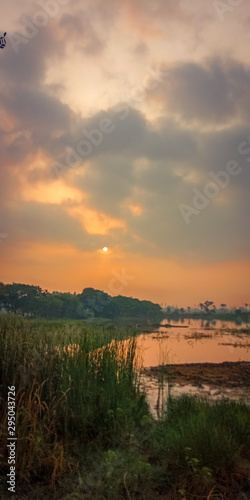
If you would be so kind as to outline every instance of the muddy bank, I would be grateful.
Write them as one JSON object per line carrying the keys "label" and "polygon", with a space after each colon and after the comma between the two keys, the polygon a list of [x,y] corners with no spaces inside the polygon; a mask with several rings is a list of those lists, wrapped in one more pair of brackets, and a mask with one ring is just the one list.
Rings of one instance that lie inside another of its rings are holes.
{"label": "muddy bank", "polygon": [[243,362],[204,363],[176,364],[167,365],[163,367],[156,367],[144,368],[143,373],[150,377],[157,377],[163,369],[165,379],[173,383],[182,385],[191,384],[200,387],[205,384],[211,386],[226,386],[232,388],[241,387],[250,388],[250,362]]}

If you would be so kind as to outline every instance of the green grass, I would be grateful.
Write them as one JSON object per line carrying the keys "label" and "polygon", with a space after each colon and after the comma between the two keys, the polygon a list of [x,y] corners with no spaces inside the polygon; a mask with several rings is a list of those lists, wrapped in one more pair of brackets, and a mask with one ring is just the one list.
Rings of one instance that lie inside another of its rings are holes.
{"label": "green grass", "polygon": [[207,498],[211,500],[222,499],[233,500],[245,486],[244,482],[250,475],[250,408],[244,404],[225,401],[210,404],[195,398],[186,397],[176,400],[169,398],[165,416],[159,421],[154,421],[150,414],[144,395],[139,392],[139,381],[136,369],[136,339],[108,324],[85,325],[77,321],[26,320],[12,315],[0,315],[0,406],[0,461],[2,485],[0,489],[0,497],[7,498],[6,474],[8,470],[6,456],[7,418],[7,386],[16,386],[17,468],[17,495],[11,495],[13,500],[44,499],[55,500],[86,499],[107,500],[138,499],[152,500],[159,498],[172,500]]}
{"label": "green grass", "polygon": [[[213,403],[191,397],[186,396],[179,399],[168,400],[168,411],[166,416],[156,427],[154,438],[154,458],[169,470],[169,461],[173,470],[179,469],[180,486],[187,491],[202,495],[207,494],[207,486],[218,486],[223,478],[227,487],[227,495],[235,487],[237,482],[234,485],[234,476],[239,478],[245,467],[250,473],[250,408],[244,404],[226,400]],[[221,483],[221,493],[224,491]]]}

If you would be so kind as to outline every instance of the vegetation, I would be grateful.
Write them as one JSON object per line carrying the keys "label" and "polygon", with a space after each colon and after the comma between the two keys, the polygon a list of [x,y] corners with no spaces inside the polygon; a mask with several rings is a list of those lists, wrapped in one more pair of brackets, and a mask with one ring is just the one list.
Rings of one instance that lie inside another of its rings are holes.
{"label": "vegetation", "polygon": [[241,309],[229,310],[222,311],[218,310],[216,311],[212,310],[208,311],[193,311],[189,312],[176,308],[175,310],[166,312],[164,318],[170,321],[177,321],[184,322],[185,319],[199,319],[204,320],[204,324],[209,325],[217,320],[224,321],[229,321],[233,322],[237,325],[240,325],[244,323],[250,323],[250,313]]}
{"label": "vegetation", "polygon": [[243,403],[224,401],[212,404],[189,397],[168,400],[167,411],[161,421],[154,421],[150,414],[144,394],[139,391],[140,381],[138,374],[139,361],[136,357],[136,340],[134,336],[125,340],[125,334],[109,325],[93,328],[74,321],[29,320],[10,314],[0,316],[0,433],[1,498],[6,498],[6,476],[8,469],[6,452],[7,422],[7,388],[14,385],[16,389],[17,479],[16,494],[11,494],[13,500],[47,499],[54,500],[87,499],[100,500],[141,499],[194,500],[199,498],[234,500],[240,491],[247,491],[247,480],[250,476],[250,408]]}
{"label": "vegetation", "polygon": [[134,322],[142,324],[149,324],[155,322],[160,322],[164,318],[170,320],[184,320],[184,318],[203,319],[211,321],[216,319],[233,321],[238,324],[249,323],[250,319],[250,314],[248,308],[249,304],[245,304],[245,308],[234,309],[232,310],[226,308],[226,304],[222,303],[218,309],[216,307],[213,301],[207,301],[199,304],[200,310],[188,308],[186,309],[177,307],[173,308],[169,306],[162,310],[161,305],[144,300],[142,301],[135,298],[122,296],[121,295],[113,297],[102,291],[91,288],[85,288],[80,294],[56,292],[49,293],[48,290],[43,290],[38,286],[15,283],[9,284],[4,284],[0,282],[0,311],[11,312],[19,314],[29,318],[62,319],[69,319],[90,321],[98,319],[108,319],[114,322]]}
{"label": "vegetation", "polygon": [[0,307],[4,308],[8,312],[13,312],[32,317],[51,319],[84,319],[105,317],[113,320],[124,317],[131,318],[142,319],[146,321],[150,318],[159,318],[161,315],[161,307],[158,305],[146,300],[142,301],[129,297],[120,296],[112,297],[106,293],[92,288],[85,288],[80,294],[76,294],[56,292],[49,293],[47,290],[43,290],[38,286],[14,283],[5,285],[0,282]]}

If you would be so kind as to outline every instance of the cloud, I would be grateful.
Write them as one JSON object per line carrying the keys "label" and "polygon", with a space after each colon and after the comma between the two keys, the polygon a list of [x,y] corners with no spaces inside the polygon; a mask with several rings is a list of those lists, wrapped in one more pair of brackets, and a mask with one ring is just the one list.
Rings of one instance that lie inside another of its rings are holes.
{"label": "cloud", "polygon": [[[58,43],[57,34],[57,30],[50,25],[49,26],[41,28],[35,36],[31,39],[24,39],[28,42],[20,44],[18,53],[15,52],[11,43],[11,35],[3,55],[1,57],[1,83],[4,84],[7,79],[9,87],[21,87],[26,86],[30,88],[39,84],[44,76],[47,64],[47,59],[50,58],[57,57],[63,54],[65,48],[63,43]],[[21,26],[20,29],[17,33],[22,32]]]}
{"label": "cloud", "polygon": [[73,129],[72,122],[76,122],[78,118],[77,114],[72,111],[68,105],[61,102],[58,92],[63,88],[63,84],[57,85],[46,85],[44,81],[46,74],[48,62],[61,56],[65,50],[58,44],[57,31],[50,26],[40,30],[36,36],[16,54],[9,45],[1,61],[1,75],[0,116],[8,118],[8,126],[5,130],[1,159],[1,163],[21,162],[28,156],[36,154],[41,149],[45,152],[58,151],[60,147],[60,137]]}
{"label": "cloud", "polygon": [[218,58],[214,58],[202,63],[187,62],[181,62],[174,65],[170,68],[168,78],[165,84],[158,87],[151,98],[161,98],[165,113],[171,112],[188,122],[192,121],[201,122],[204,124],[225,124],[238,118],[249,119],[250,68],[236,61],[228,60],[224,61]]}
{"label": "cloud", "polygon": [[160,0],[156,0],[153,2],[149,0],[139,0],[135,2],[132,0],[127,0],[125,5],[129,15],[129,19],[134,28],[142,34],[149,37],[162,35],[162,30],[166,31],[166,23],[171,29],[171,24],[175,21],[179,23],[183,20],[187,20],[188,14],[181,4],[180,0],[173,2],[170,0],[166,0],[163,2]]}
{"label": "cloud", "polygon": [[48,95],[45,91],[32,89],[15,89],[15,92],[6,96],[4,105],[9,114],[19,120],[18,126],[21,127],[43,132],[49,129],[52,132],[56,135],[60,132],[70,129],[70,115],[71,115],[69,107],[58,100]]}
{"label": "cloud", "polygon": [[6,212],[4,224],[9,229],[10,237],[12,242],[19,241],[35,241],[49,243],[58,243],[71,245],[84,252],[100,248],[103,241],[102,237],[94,235],[89,235],[83,228],[79,221],[67,214],[63,207],[52,203],[25,202],[19,202],[18,207],[14,205]]}
{"label": "cloud", "polygon": [[[224,170],[228,161],[234,159],[238,160],[241,166],[245,161],[237,152],[238,145],[248,134],[247,128],[235,127],[217,133],[209,132],[185,131],[173,122],[166,122],[161,120],[154,129],[145,122],[141,128],[138,141],[134,143],[127,142],[129,153],[124,160],[123,148],[114,152],[110,142],[108,150],[97,157],[93,157],[84,172],[72,177],[72,182],[87,194],[90,205],[112,216],[125,217],[128,231],[112,239],[112,244],[121,244],[129,251],[139,251],[148,256],[152,255],[152,246],[155,256],[166,257],[177,255],[183,259],[204,260],[231,259],[236,253],[239,259],[246,259],[249,246],[249,237],[246,231],[249,206],[248,197],[249,169],[246,161],[242,173],[231,181],[230,185],[197,216],[192,216],[192,224],[187,227],[179,210],[179,203],[191,205],[194,195],[192,188],[197,187],[202,193],[206,183],[211,180],[209,173]],[[139,204],[142,208],[141,215],[136,216],[124,208],[128,200],[133,204]],[[135,111],[127,121],[128,129],[137,114],[141,121],[143,116]],[[160,150],[152,148],[153,139]],[[235,236],[232,242],[232,232]]]}
{"label": "cloud", "polygon": [[[236,146],[250,134],[245,123],[249,123],[249,67],[228,58],[212,58],[196,62],[177,61],[169,69],[169,76],[151,93],[146,94],[139,110],[122,102],[119,106],[93,108],[84,118],[80,112],[74,111],[62,96],[62,91],[68,94],[64,79],[47,84],[48,70],[63,63],[70,68],[70,58],[78,54],[80,64],[104,64],[101,58],[107,55],[109,63],[119,57],[124,48],[114,44],[117,27],[115,23],[126,10],[128,17],[122,28],[134,26],[133,36],[129,42],[132,61],[135,56],[145,58],[149,52],[153,60],[158,60],[157,48],[149,43],[150,38],[161,33],[163,21],[181,23],[188,18],[180,2],[142,1],[135,2],[130,1],[114,6],[114,2],[101,3],[87,4],[84,13],[80,3],[42,30],[16,54],[10,46],[1,55],[1,90],[0,105],[1,117],[7,116],[10,122],[0,138],[2,168],[1,173],[2,188],[0,203],[3,215],[4,229],[15,242],[33,240],[71,245],[83,252],[94,250],[105,244],[104,235],[90,234],[83,228],[80,215],[85,206],[72,203],[72,212],[66,202],[60,204],[22,201],[22,189],[36,184],[38,188],[46,181],[49,186],[57,181],[50,165],[56,161],[64,163],[68,146],[75,150],[79,141],[85,138],[83,130],[93,134],[103,119],[111,119],[114,131],[105,135],[99,145],[93,147],[91,155],[82,159],[82,164],[68,172],[60,181],[81,191],[88,209],[100,222],[102,213],[108,227],[109,245],[120,247],[131,253],[138,253],[151,257],[174,257],[186,260],[226,260],[236,255],[240,259],[245,258],[249,243],[247,230],[249,207],[248,195],[249,169],[245,168],[241,175],[231,181],[230,186],[187,226],[182,218],[178,207],[179,203],[192,204],[193,186],[201,189],[209,179],[209,172],[224,169],[227,161],[239,158]],[[147,105],[154,101],[160,106],[160,118],[150,118]],[[115,82],[120,79],[110,63],[107,67]],[[128,65],[122,69],[126,73],[135,69]],[[134,212],[130,207],[140,205],[140,210]],[[117,220],[117,227],[111,225],[112,220]],[[107,12],[114,14],[108,21]],[[20,191],[19,202],[14,201]],[[165,67],[169,66],[166,55]]]}
{"label": "cloud", "polygon": [[63,15],[60,21],[60,27],[63,28],[65,37],[67,39],[68,43],[72,43],[72,39],[74,42],[74,48],[75,48],[81,51],[85,54],[91,56],[98,54],[104,50],[105,44],[105,37],[100,37],[99,35],[93,26],[93,21],[91,17],[89,12],[87,11],[79,11],[73,14],[69,14],[67,13]]}
{"label": "cloud", "polygon": [[147,55],[149,50],[147,45],[143,42],[139,42],[135,47],[134,50],[134,54],[138,57],[145,56]]}

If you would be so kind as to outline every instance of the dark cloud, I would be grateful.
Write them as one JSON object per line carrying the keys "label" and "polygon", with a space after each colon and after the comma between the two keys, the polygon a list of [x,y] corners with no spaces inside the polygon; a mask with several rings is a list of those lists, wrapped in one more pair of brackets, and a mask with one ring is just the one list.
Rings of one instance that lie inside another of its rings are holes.
{"label": "dark cloud", "polygon": [[71,113],[69,107],[61,102],[57,99],[48,95],[44,89],[39,90],[31,89],[24,89],[20,88],[6,95],[4,105],[10,116],[11,116],[18,120],[20,129],[23,127],[31,131],[36,130],[36,132],[49,130],[57,136],[60,131],[61,133],[70,128],[70,123]]}
{"label": "dark cloud", "polygon": [[213,59],[204,64],[191,63],[179,63],[175,65],[170,69],[168,79],[155,91],[155,95],[161,97],[165,103],[165,111],[171,111],[187,121],[200,121],[206,124],[211,123],[216,124],[220,123],[224,124],[231,120],[240,117],[249,116],[250,107],[249,102],[250,76],[250,69],[242,64],[238,62],[230,60],[225,61],[218,59]]}
{"label": "dark cloud", "polygon": [[1,61],[1,79],[0,83],[2,91],[0,95],[0,111],[10,118],[13,124],[11,130],[5,132],[4,139],[5,143],[2,149],[1,162],[8,162],[23,161],[28,156],[42,150],[47,154],[60,149],[60,136],[67,135],[69,130],[74,130],[74,124],[78,119],[77,114],[73,113],[68,106],[60,101],[60,92],[63,88],[63,83],[56,86],[49,86],[44,84],[48,62],[58,62],[64,53],[64,49],[58,42],[58,32],[50,26],[40,29],[35,37],[28,40],[28,44],[22,44],[17,55],[9,42],[8,50],[4,51]]}
{"label": "dark cloud", "polygon": [[[125,104],[122,104],[114,108],[100,112],[88,119],[82,120],[78,125],[78,131],[74,135],[65,135],[60,137],[60,147],[64,149],[64,154],[57,158],[57,161],[65,163],[66,150],[67,146],[73,148],[76,152],[80,141],[87,139],[89,141],[98,140],[99,144],[91,146],[91,153],[83,159],[83,164],[85,160],[93,160],[97,157],[105,160],[105,155],[125,155],[127,159],[132,159],[144,157],[154,160],[172,160],[178,162],[195,157],[196,143],[193,133],[181,127],[173,120],[161,120],[153,126],[145,117],[141,112]],[[98,139],[98,133],[100,134],[102,120],[109,120],[111,132],[107,134],[103,133],[100,142]],[[87,131],[87,136],[81,131]]]}
{"label": "dark cloud", "polygon": [[124,200],[131,195],[135,181],[133,165],[128,159],[122,158],[122,155],[106,155],[105,158],[98,158],[86,171],[84,176],[77,177],[76,182],[76,186],[81,189],[87,194],[89,203],[91,207],[114,217],[121,216],[121,205]]}
{"label": "dark cloud", "polygon": [[[29,39],[25,38],[26,43],[15,44],[15,38],[11,43],[12,37],[12,33],[9,34],[8,44],[7,44],[3,54],[1,54],[1,83],[3,86],[7,80],[8,83],[8,87],[21,87],[25,86],[29,88],[33,88],[40,84],[43,79],[48,59],[59,58],[64,54],[64,48],[63,44],[58,43],[57,36],[57,32],[50,25],[39,29],[36,35]],[[17,34],[20,35],[22,31],[21,29]],[[17,54],[14,49],[14,48],[18,49]]]}

